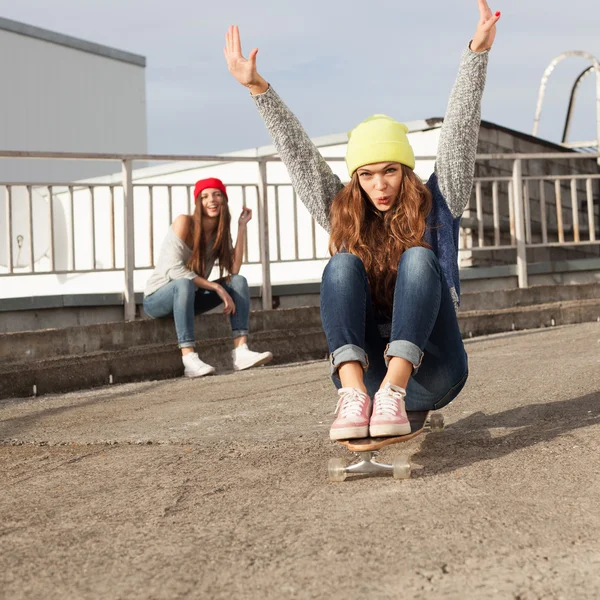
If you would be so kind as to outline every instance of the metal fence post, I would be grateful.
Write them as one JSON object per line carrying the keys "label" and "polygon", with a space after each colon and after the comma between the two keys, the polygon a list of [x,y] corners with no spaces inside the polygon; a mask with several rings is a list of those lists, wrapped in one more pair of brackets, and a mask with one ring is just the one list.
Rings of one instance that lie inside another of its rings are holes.
{"label": "metal fence post", "polygon": [[124,159],[122,163],[123,204],[124,208],[124,276],[125,280],[124,293],[124,317],[125,321],[135,321],[136,309],[134,291],[134,269],[135,265],[134,244],[134,214],[133,193],[132,170],[132,159]]}
{"label": "metal fence post", "polygon": [[269,230],[268,222],[267,163],[263,160],[259,160],[258,165],[259,179],[258,200],[260,252],[262,271],[262,304],[263,310],[271,310],[273,306],[272,303],[272,294],[270,272]]}
{"label": "metal fence post", "polygon": [[512,182],[513,188],[514,209],[515,221],[515,232],[517,252],[517,268],[518,284],[519,288],[524,288],[528,287],[527,259],[526,252],[525,226],[524,219],[523,185],[522,172],[522,159],[515,159],[513,165],[513,178]]}

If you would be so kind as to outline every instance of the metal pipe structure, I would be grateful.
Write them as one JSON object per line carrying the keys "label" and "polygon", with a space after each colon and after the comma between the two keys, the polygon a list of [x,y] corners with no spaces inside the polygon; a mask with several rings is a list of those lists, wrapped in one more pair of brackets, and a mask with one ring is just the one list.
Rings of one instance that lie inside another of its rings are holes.
{"label": "metal pipe structure", "polygon": [[[596,146],[600,151],[600,63],[597,58],[588,52],[574,50],[565,52],[553,59],[546,69],[542,77],[538,94],[538,98],[534,120],[532,135],[537,136],[546,87],[549,78],[557,64],[566,58],[571,57],[582,57],[588,59],[592,64],[591,68],[596,72],[596,111],[597,115],[596,122]],[[563,135],[563,143],[566,143],[566,135],[570,121],[572,107],[574,100],[574,96],[581,80],[587,73],[587,69],[578,78],[573,88],[571,101]],[[597,162],[600,164],[600,157]]]}

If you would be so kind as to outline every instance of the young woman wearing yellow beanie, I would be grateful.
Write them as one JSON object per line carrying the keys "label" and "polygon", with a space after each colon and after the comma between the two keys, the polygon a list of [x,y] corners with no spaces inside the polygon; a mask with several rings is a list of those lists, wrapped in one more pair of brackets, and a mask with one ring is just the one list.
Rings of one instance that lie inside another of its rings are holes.
{"label": "young woman wearing yellow beanie", "polygon": [[331,355],[331,375],[338,389],[338,412],[329,434],[332,439],[401,435],[411,432],[406,410],[440,409],[454,399],[464,386],[468,375],[467,359],[460,333],[455,310],[459,303],[458,242],[460,218],[471,193],[481,108],[489,50],[493,43],[500,12],[492,14],[485,0],[478,0],[480,16],[475,35],[463,54],[441,131],[435,170],[425,185],[414,172],[415,158],[407,136],[407,127],[384,115],[372,115],[349,134],[346,160],[351,181],[345,186],[335,176],[294,115],[256,69],[257,48],[251,51],[248,59],[243,58],[238,28],[233,26],[227,32],[225,54],[231,75],[249,89],[298,194],[318,223],[331,233],[330,250],[332,257],[324,271],[321,288],[321,316]]}

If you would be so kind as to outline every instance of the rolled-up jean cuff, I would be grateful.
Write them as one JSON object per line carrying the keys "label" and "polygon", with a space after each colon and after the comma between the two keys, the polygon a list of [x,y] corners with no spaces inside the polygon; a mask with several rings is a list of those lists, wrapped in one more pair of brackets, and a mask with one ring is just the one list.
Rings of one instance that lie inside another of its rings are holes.
{"label": "rolled-up jean cuff", "polygon": [[415,375],[420,367],[423,356],[423,353],[419,347],[410,341],[404,340],[396,340],[389,343],[386,349],[384,357],[387,366],[391,357],[399,357],[409,361],[413,364],[413,375]]}
{"label": "rolled-up jean cuff", "polygon": [[249,335],[248,334],[248,330],[244,329],[238,329],[236,330],[232,330],[232,336],[234,339],[240,337]]}
{"label": "rolled-up jean cuff", "polygon": [[347,344],[336,349],[330,356],[330,368],[331,376],[336,376],[340,365],[344,363],[356,361],[361,363],[363,370],[367,370],[368,366],[368,359],[367,355],[363,349],[355,345]]}
{"label": "rolled-up jean cuff", "polygon": [[179,343],[179,347],[180,349],[185,348],[194,348],[195,346],[195,341],[189,341],[187,342],[183,342]]}

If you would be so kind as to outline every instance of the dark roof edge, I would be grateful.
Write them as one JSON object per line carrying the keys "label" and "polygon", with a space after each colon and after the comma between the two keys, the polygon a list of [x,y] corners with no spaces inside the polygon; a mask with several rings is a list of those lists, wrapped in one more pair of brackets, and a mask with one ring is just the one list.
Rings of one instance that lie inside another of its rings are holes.
{"label": "dark roof edge", "polygon": [[89,53],[97,55],[142,67],[146,67],[146,57],[134,54],[66,35],[0,17],[0,29],[14,33],[53,43]]}
{"label": "dark roof edge", "polygon": [[[558,152],[573,153],[577,152],[574,149],[565,147],[561,145],[543,138],[538,137],[507,127],[485,120],[481,120],[481,127],[498,130],[527,141],[541,145]],[[425,121],[432,127],[443,123],[443,118],[439,117],[430,118]]]}

